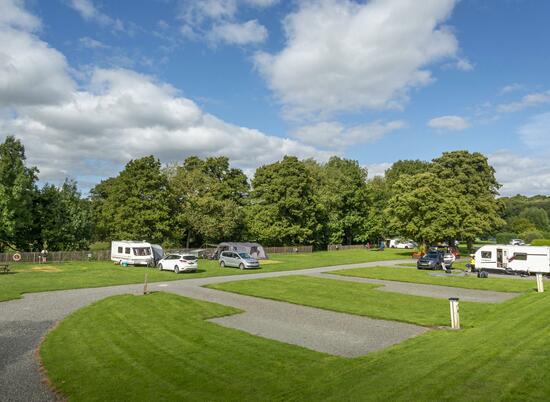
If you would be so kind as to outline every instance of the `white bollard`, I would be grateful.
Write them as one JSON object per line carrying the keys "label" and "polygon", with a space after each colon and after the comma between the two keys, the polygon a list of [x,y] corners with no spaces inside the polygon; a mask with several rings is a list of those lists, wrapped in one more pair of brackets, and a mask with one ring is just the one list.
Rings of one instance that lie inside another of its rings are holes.
{"label": "white bollard", "polygon": [[544,292],[544,286],[542,273],[536,273],[537,287],[537,291],[540,293]]}
{"label": "white bollard", "polygon": [[454,329],[460,329],[459,307],[459,299],[457,298],[449,298],[450,304],[451,324],[451,328]]}

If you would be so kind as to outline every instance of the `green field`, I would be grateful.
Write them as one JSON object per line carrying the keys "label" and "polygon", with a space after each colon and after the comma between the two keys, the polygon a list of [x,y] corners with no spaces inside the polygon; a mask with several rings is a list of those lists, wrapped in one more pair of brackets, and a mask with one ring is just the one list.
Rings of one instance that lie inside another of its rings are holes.
{"label": "green field", "polygon": [[441,271],[429,271],[403,268],[385,267],[374,267],[370,268],[363,268],[344,270],[331,271],[330,273],[339,275],[375,279],[427,284],[464,288],[483,290],[488,290],[508,292],[525,292],[536,290],[536,281],[534,277],[530,280],[519,279],[493,278],[477,278],[476,274],[471,274],[467,276],[447,276]]}
{"label": "green field", "polygon": [[550,393],[550,383],[545,379],[550,368],[548,312],[550,308],[550,294],[531,293],[495,307],[491,314],[477,320],[472,328],[460,331],[434,330],[383,351],[352,359],[336,357],[262,338],[207,322],[207,318],[235,313],[234,309],[163,293],[158,293],[146,296],[118,296],[106,299],[76,312],[65,320],[47,336],[41,350],[41,355],[51,381],[64,395],[75,401],[104,401],[108,400],[157,401],[185,400],[200,401],[259,401],[284,400],[305,401],[320,400],[343,401],[371,400],[386,401],[432,401],[547,400]]}
{"label": "green field", "polygon": [[[389,292],[382,292],[377,289],[380,285],[303,276],[288,276],[290,277],[269,278],[246,281],[237,281],[211,285],[207,287],[241,294],[289,302],[291,303],[383,319],[406,322],[426,326],[449,326],[449,300],[440,299]],[[494,309],[494,305],[466,302],[460,302],[462,326],[472,326],[477,317],[482,317],[490,313]]]}
{"label": "green field", "polygon": [[[84,288],[137,283],[142,283],[147,272],[149,282],[174,280],[226,275],[238,275],[256,272],[259,270],[248,270],[242,271],[232,268],[220,269],[216,261],[199,260],[199,272],[177,275],[172,272],[140,267],[122,267],[109,262],[77,262],[53,263],[44,265],[32,264],[11,264],[11,274],[0,274],[0,301],[18,298],[25,293],[67,289]],[[335,252],[321,252],[298,254],[275,254],[271,256],[271,261],[263,265],[260,272],[265,272],[302,269],[315,267],[388,260],[404,258],[408,258],[411,254],[400,250],[388,250],[381,252],[366,250],[348,250]]]}

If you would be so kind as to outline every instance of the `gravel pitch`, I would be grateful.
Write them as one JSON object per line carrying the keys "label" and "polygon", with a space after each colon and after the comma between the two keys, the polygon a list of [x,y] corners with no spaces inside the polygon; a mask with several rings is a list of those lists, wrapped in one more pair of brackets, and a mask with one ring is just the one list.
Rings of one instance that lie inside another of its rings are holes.
{"label": "gravel pitch", "polygon": [[[234,281],[293,275],[316,274],[334,270],[386,265],[396,265],[397,260],[371,263],[346,265],[302,270],[252,274],[239,276],[216,277],[150,284],[149,289],[167,291],[186,296],[236,307],[246,311],[241,314],[211,320],[217,324],[239,329],[268,338],[302,346],[321,352],[351,357],[381,349],[426,331],[424,327],[389,321],[379,320],[307,307],[202,288],[202,285]],[[35,354],[41,339],[54,324],[79,308],[110,296],[121,294],[138,294],[143,291],[143,285],[124,285],[118,286],[26,294],[22,299],[0,302],[0,401],[50,401],[56,398],[43,384]],[[400,291],[411,293],[412,286],[407,284]]]}

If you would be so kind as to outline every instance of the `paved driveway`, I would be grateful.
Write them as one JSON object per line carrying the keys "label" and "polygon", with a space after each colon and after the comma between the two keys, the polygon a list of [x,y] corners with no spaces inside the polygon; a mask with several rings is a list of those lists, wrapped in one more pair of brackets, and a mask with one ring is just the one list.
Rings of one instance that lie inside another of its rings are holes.
{"label": "paved driveway", "polygon": [[[163,290],[190,297],[236,307],[245,311],[241,314],[210,320],[218,324],[239,329],[264,337],[298,345],[322,352],[349,357],[357,356],[384,348],[426,331],[425,327],[384,320],[378,320],[281,302],[234,294],[200,287],[207,284],[293,275],[316,275],[333,270],[386,265],[394,265],[396,261],[370,263],[328,267],[303,270],[247,274],[249,275],[204,278],[149,284],[151,290]],[[22,299],[0,303],[0,401],[42,401],[55,400],[53,396],[42,383],[35,357],[35,352],[41,339],[54,324],[72,312],[91,303],[113,295],[129,293],[137,294],[143,291],[143,285],[124,285],[106,287],[26,294]],[[432,294],[437,297],[449,297],[457,294],[457,288],[438,287]],[[392,290],[407,293],[418,294],[418,286],[408,285]],[[474,291],[482,298],[484,291]],[[397,286],[393,283],[384,285]]]}

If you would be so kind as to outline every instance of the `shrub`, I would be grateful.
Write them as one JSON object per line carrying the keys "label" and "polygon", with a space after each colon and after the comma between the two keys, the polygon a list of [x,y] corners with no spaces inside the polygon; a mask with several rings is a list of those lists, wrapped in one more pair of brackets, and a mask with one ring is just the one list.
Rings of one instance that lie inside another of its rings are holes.
{"label": "shrub", "polygon": [[520,234],[520,237],[525,243],[530,244],[535,239],[539,239],[544,237],[543,233],[539,232],[541,231],[530,231],[523,233]]}
{"label": "shrub", "polygon": [[496,235],[496,243],[499,244],[508,244],[513,239],[518,238],[518,234],[517,233],[509,232],[501,232]]}
{"label": "shrub", "polygon": [[532,239],[531,245],[536,246],[550,246],[550,239],[534,239],[533,241]]}

